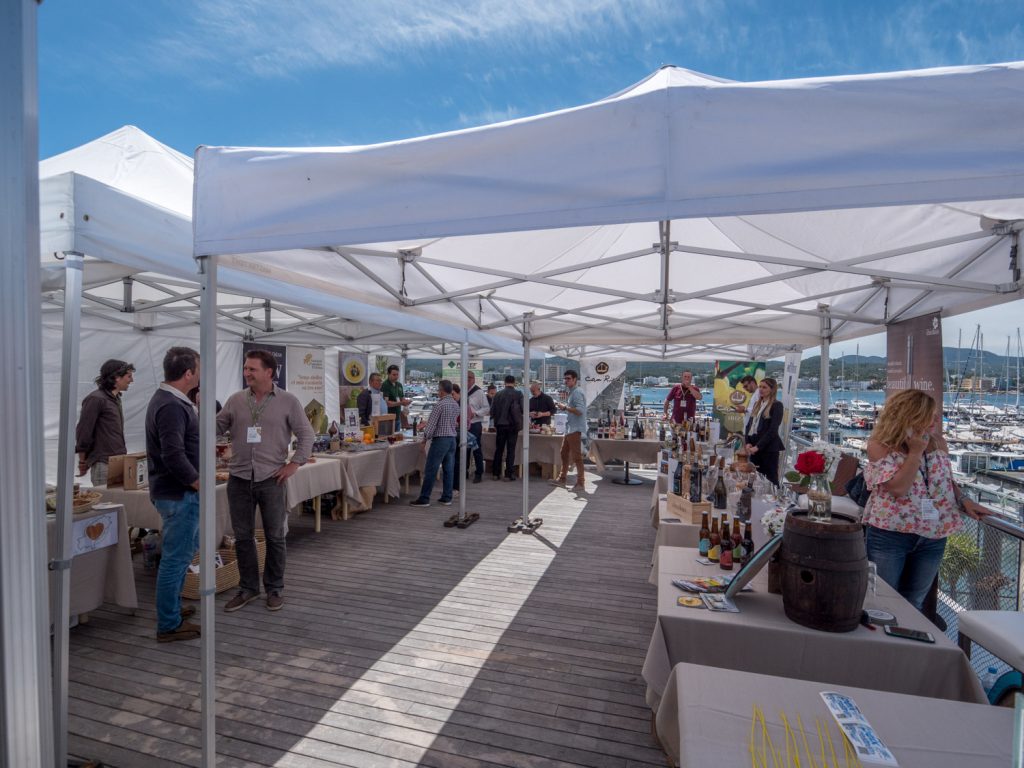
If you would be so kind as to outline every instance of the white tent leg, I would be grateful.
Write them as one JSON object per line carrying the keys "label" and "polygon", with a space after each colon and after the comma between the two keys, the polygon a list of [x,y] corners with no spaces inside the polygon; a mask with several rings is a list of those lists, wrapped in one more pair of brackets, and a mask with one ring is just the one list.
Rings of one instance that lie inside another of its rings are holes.
{"label": "white tent leg", "polygon": [[35,0],[3,0],[0,28],[0,103],[6,105],[0,113],[0,228],[0,347],[4,365],[0,365],[0,387],[11,406],[5,410],[4,430],[0,431],[0,510],[0,639],[0,764],[28,768],[49,764],[53,756],[53,727],[51,706],[45,520],[42,510],[44,483],[40,307],[36,15]]}
{"label": "white tent leg", "polygon": [[466,498],[469,485],[465,482],[467,465],[468,405],[468,343],[466,334],[461,346],[461,366],[460,385],[461,393],[460,402],[459,457],[460,461],[458,462],[460,475],[459,482],[461,489],[458,514],[460,522],[464,522],[466,518]]}
{"label": "white tent leg", "polygon": [[202,629],[200,669],[201,673],[202,761],[203,768],[214,768],[216,764],[215,671],[215,583],[214,557],[218,543],[215,539],[216,504],[215,495],[215,452],[216,434],[215,419],[216,365],[217,271],[215,259],[201,256],[198,260],[201,278],[200,337],[200,387],[206,405],[199,410],[200,438],[200,620]]}
{"label": "white tent leg", "polygon": [[830,362],[829,358],[831,335],[831,319],[828,305],[819,305],[818,309],[821,314],[821,342],[819,390],[820,408],[820,437],[822,441],[828,443],[830,426],[828,416],[830,400]]}
{"label": "white tent leg", "polygon": [[54,739],[53,743],[55,766],[67,765],[67,743],[70,582],[74,474],[76,469],[74,436],[79,362],[79,337],[81,313],[83,270],[82,254],[69,252],[65,256],[64,320],[63,329],[59,429],[59,452],[55,557],[49,567],[56,572],[56,586],[51,615],[53,630],[53,681]]}
{"label": "white tent leg", "polygon": [[521,459],[520,466],[523,477],[522,490],[522,506],[520,518],[508,526],[509,532],[520,531],[527,533],[531,533],[544,522],[542,518],[530,518],[529,487],[529,473],[530,467],[529,452],[530,430],[531,420],[529,416],[530,382],[530,353],[531,321],[534,313],[523,313],[523,400],[522,409],[523,413]]}

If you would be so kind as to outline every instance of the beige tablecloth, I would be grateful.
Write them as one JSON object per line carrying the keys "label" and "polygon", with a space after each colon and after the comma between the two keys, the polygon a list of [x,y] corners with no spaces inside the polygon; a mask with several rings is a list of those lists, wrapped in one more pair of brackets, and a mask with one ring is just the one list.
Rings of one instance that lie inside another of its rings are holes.
{"label": "beige tablecloth", "polygon": [[413,471],[423,471],[425,463],[426,454],[421,441],[404,441],[389,446],[386,453],[385,480],[385,491],[388,497],[397,498],[401,495],[401,479]]}
{"label": "beige tablecloth", "polygon": [[661,546],[695,548],[699,545],[699,537],[700,525],[694,525],[667,511],[667,503],[663,498],[660,502],[658,518],[657,532],[652,555],[652,568],[649,577],[649,583],[657,584],[659,549]]}
{"label": "beige tablecloth", "polygon": [[315,462],[302,465],[285,483],[286,493],[286,506],[290,509],[304,501],[317,498],[321,495],[339,490],[342,486],[342,475],[339,461],[332,458],[317,457]]}
{"label": "beige tablecloth", "polygon": [[364,502],[360,488],[370,488],[387,487],[385,472],[388,455],[388,447],[377,449],[341,454],[340,459],[341,476],[342,482],[341,488],[345,496],[356,509],[363,508]]}
{"label": "beige tablecloth", "polygon": [[599,472],[605,472],[605,462],[613,460],[619,460],[636,465],[643,464],[650,465],[658,463],[660,450],[663,444],[657,440],[591,439],[589,455],[596,465]]}
{"label": "beige tablecloth", "polygon": [[[124,505],[116,506],[119,531],[117,544],[81,554],[73,558],[70,576],[71,593],[69,615],[76,615],[93,611],[105,602],[135,609],[138,605],[128,528]],[[51,561],[56,558],[56,516],[47,516],[48,557]],[[112,507],[96,509],[74,516],[75,521],[91,519],[111,511]],[[49,586],[51,605],[51,615],[55,595],[57,571],[49,571]]]}
{"label": "beige tablecloth", "polygon": [[[127,523],[129,527],[137,527],[158,530],[162,529],[162,518],[150,500],[148,489],[126,491],[121,487],[101,487],[96,488],[102,495],[102,501],[121,504],[125,507]],[[224,535],[233,533],[227,497],[227,483],[221,483],[216,485],[216,519],[215,528],[218,547]]]}
{"label": "beige tablecloth", "polygon": [[[531,462],[537,462],[543,464],[549,464],[560,468],[561,464],[560,454],[563,436],[559,435],[551,435],[531,434],[529,438],[529,457]],[[494,458],[496,434],[491,432],[483,432],[482,437],[482,452],[486,462],[491,462]],[[518,434],[514,462],[515,466],[521,466],[522,448],[522,431]]]}
{"label": "beige tablecloth", "polygon": [[[839,732],[818,692],[832,690],[851,697],[903,768],[996,768],[1010,765],[1014,715],[1010,709],[897,694],[825,682],[810,682],[683,663],[673,668],[657,718],[657,732],[663,747],[675,764],[685,768],[750,765],[749,738],[754,704],[761,706],[773,744],[785,754],[785,731],[779,715],[781,709],[795,729],[798,714],[813,749],[817,742],[815,719],[829,727],[840,764],[844,764]],[[808,763],[801,750],[802,764]]]}
{"label": "beige tablecloth", "polygon": [[882,609],[895,615],[901,626],[931,632],[937,641],[934,645],[886,636],[880,628],[872,632],[862,626],[849,633],[822,632],[797,625],[784,615],[781,596],[767,593],[767,570],[762,571],[753,582],[756,591],[736,596],[740,613],[723,613],[676,605],[681,591],[670,583],[673,577],[706,575],[720,572],[718,568],[698,565],[696,549],[661,547],[658,552],[658,616],[643,668],[648,704],[656,711],[672,668],[678,663],[685,662],[843,685],[854,685],[892,692],[979,703],[986,700],[981,685],[961,650],[889,586],[879,579],[877,596],[868,595],[865,607]]}

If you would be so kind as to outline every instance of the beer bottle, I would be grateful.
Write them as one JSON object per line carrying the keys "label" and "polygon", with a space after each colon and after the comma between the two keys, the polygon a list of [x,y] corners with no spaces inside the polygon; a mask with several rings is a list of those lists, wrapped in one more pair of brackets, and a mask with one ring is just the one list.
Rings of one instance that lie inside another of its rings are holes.
{"label": "beer bottle", "polygon": [[744,564],[751,559],[754,553],[754,544],[752,538],[752,533],[751,522],[748,520],[745,524],[742,545],[744,553]]}
{"label": "beer bottle", "polygon": [[699,551],[701,556],[707,557],[709,552],[710,546],[709,514],[706,510],[702,515],[701,527],[699,533]]}
{"label": "beer bottle", "polygon": [[732,554],[734,564],[742,566],[745,561],[744,556],[744,550],[742,544],[742,538],[740,528],[740,522],[738,518],[734,516],[732,524],[731,539],[733,551]]}
{"label": "beer bottle", "polygon": [[733,570],[733,551],[727,514],[723,512],[722,517],[719,558],[718,562],[722,570]]}
{"label": "beer bottle", "polygon": [[719,517],[713,517],[711,521],[711,527],[709,535],[709,547],[707,557],[711,562],[719,562],[721,550],[721,537],[719,529]]}
{"label": "beer bottle", "polygon": [[702,499],[702,476],[700,462],[700,456],[695,444],[691,439],[692,462],[690,468],[689,500],[693,503],[699,503]]}

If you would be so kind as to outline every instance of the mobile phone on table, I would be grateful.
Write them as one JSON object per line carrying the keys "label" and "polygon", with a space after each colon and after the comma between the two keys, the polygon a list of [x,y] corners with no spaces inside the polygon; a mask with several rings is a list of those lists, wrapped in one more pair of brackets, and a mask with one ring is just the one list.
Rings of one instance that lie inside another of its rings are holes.
{"label": "mobile phone on table", "polygon": [[897,626],[886,625],[883,629],[887,635],[929,643],[935,643],[934,637],[928,632]]}

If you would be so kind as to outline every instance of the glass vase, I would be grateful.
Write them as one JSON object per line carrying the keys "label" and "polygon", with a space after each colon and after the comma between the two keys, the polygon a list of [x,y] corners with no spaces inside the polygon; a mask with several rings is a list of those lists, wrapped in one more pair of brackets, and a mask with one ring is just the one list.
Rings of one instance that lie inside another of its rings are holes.
{"label": "glass vase", "polygon": [[831,518],[831,509],[832,493],[827,473],[810,475],[810,481],[807,488],[808,506],[808,520],[816,522],[829,522]]}

